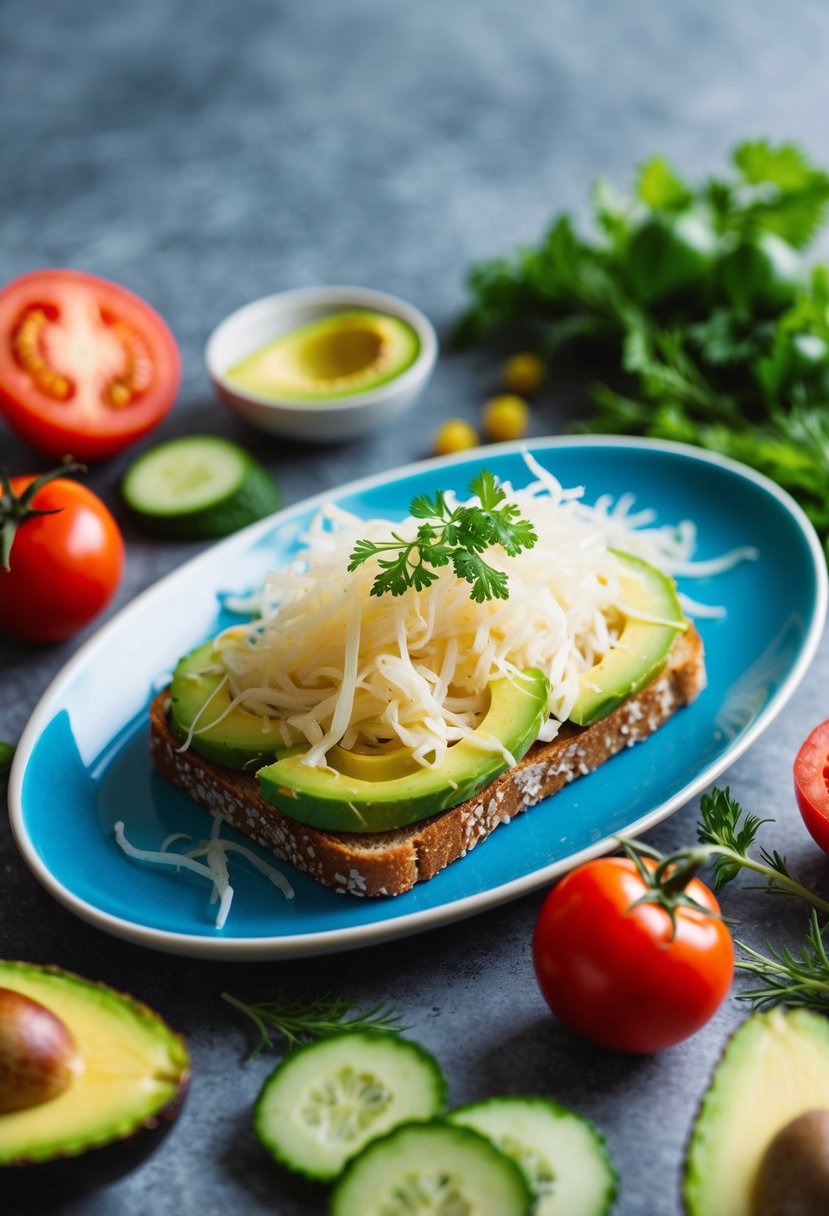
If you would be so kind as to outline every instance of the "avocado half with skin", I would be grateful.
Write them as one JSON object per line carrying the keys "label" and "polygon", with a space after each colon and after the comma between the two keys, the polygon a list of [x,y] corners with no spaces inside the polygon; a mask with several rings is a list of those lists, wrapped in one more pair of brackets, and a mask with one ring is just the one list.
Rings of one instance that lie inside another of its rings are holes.
{"label": "avocado half with skin", "polygon": [[0,1199],[30,1205],[50,1196],[73,1197],[113,1181],[141,1163],[162,1142],[181,1108],[190,1080],[190,1058],[185,1042],[150,1008],[128,995],[54,967],[0,960]]}
{"label": "avocado half with skin", "polygon": [[[767,1213],[804,1213],[821,1216],[827,1209],[800,1204],[797,1193],[810,1179],[791,1172],[786,1202],[772,1204],[772,1194],[757,1194],[765,1155],[782,1129],[808,1113],[829,1109],[829,1022],[825,1017],[801,1008],[789,1011],[778,1008],[750,1016],[730,1038],[704,1097],[692,1131],[686,1158],[683,1189],[686,1216],[760,1216]],[[775,1186],[785,1181],[775,1169]]]}
{"label": "avocado half with skin", "polygon": [[247,356],[227,371],[227,380],[261,397],[298,402],[327,401],[377,389],[402,374],[415,362],[420,350],[420,340],[415,330],[401,318],[381,312],[355,310],[335,313],[285,333]]}

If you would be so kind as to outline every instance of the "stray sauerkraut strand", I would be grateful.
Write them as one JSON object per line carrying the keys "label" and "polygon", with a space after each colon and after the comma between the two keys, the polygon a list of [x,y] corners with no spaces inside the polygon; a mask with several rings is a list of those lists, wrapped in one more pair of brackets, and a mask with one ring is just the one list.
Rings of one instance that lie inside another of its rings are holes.
{"label": "stray sauerkraut strand", "polygon": [[219,902],[214,925],[221,930],[226,922],[234,896],[234,889],[230,882],[227,854],[241,855],[275,885],[288,900],[295,896],[292,886],[280,871],[257,856],[251,849],[220,837],[222,817],[214,814],[210,839],[185,852],[172,851],[171,846],[179,841],[192,839],[185,833],[173,833],[164,840],[158,850],[145,850],[134,845],[126,838],[123,821],[116,822],[114,829],[116,842],[124,853],[135,860],[170,867],[178,870],[185,869],[212,882],[211,903]]}

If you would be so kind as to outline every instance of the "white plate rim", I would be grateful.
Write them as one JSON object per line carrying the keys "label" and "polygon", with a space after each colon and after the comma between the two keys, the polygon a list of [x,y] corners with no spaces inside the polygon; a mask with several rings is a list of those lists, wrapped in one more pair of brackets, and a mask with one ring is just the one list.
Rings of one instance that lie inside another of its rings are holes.
{"label": "white plate rim", "polygon": [[[103,636],[130,615],[139,614],[145,601],[161,586],[200,564],[214,562],[223,549],[237,546],[245,539],[253,543],[272,528],[276,518],[286,523],[334,498],[360,493],[435,468],[450,467],[475,457],[476,449],[449,456],[421,460],[339,485],[296,503],[212,545],[141,591],[83,644],[43,691],[21,736],[10,773],[8,793],[9,815],[14,839],[21,856],[41,885],[61,904],[83,920],[110,935],[163,952],[206,959],[261,961],[331,954],[398,939],[476,915],[541,888],[570,869],[616,848],[615,836],[604,837],[584,849],[510,881],[430,908],[362,925],[309,933],[268,937],[214,938],[145,926],[104,911],[76,895],[55,878],[34,847],[24,824],[22,790],[25,770],[39,735],[51,719],[52,706]],[[634,839],[683,807],[742,756],[784,708],[807,671],[822,636],[829,597],[826,562],[817,534],[801,507],[777,483],[740,462],[688,444],[628,436],[588,435],[540,437],[489,445],[480,452],[497,456],[574,447],[607,447],[666,452],[725,469],[765,490],[794,518],[808,544],[816,572],[815,609],[797,659],[783,683],[739,740],[675,794],[626,827],[625,835]]]}

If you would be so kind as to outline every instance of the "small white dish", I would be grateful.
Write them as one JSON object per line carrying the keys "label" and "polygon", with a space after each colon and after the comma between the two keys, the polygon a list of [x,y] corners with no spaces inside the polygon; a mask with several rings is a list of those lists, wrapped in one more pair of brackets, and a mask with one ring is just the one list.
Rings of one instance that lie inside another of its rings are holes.
{"label": "small white dish", "polygon": [[[320,443],[353,438],[374,429],[412,405],[426,385],[434,367],[439,345],[432,323],[421,311],[398,297],[365,288],[324,286],[283,292],[258,299],[228,316],[211,334],[204,353],[208,372],[221,398],[248,423],[264,431],[292,439]],[[375,388],[328,400],[304,402],[259,394],[243,388],[227,373],[243,359],[280,335],[326,316],[358,308],[385,313],[405,321],[418,335],[420,350],[415,360],[402,374]]]}

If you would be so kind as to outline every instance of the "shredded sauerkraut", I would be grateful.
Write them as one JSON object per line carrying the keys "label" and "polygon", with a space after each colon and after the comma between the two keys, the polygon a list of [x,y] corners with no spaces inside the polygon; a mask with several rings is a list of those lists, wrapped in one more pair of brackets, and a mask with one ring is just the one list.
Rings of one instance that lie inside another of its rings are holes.
{"label": "shredded sauerkraut", "polygon": [[[655,527],[653,512],[634,509],[633,495],[584,504],[582,488],[566,489],[528,453],[524,456],[533,479],[524,488],[502,487],[534,526],[539,541],[515,558],[496,547],[487,551],[486,561],[509,576],[509,599],[473,602],[468,585],[445,566],[431,587],[397,596],[369,594],[378,568],[373,558],[349,574],[348,560],[358,538],[385,540],[392,529],[404,539],[413,537],[419,521],[364,520],[332,505],[321,510],[311,523],[303,549],[286,569],[270,573],[257,603],[261,616],[248,627],[228,630],[215,642],[216,668],[225,675],[232,702],[255,715],[278,720],[285,746],[307,745],[306,765],[323,766],[333,745],[365,752],[405,746],[421,766],[439,766],[451,744],[471,735],[488,707],[490,681],[510,678],[525,667],[539,667],[550,680],[549,718],[539,738],[550,741],[569,715],[579,690],[579,677],[612,646],[619,617],[619,577],[613,547],[637,555],[669,573],[692,574],[696,532],[693,523]],[[193,727],[196,733],[219,720],[207,704]],[[717,570],[753,554],[742,549],[717,560]],[[503,744],[493,738],[481,744],[503,752]],[[702,572],[709,575],[716,565],[706,562]]]}

